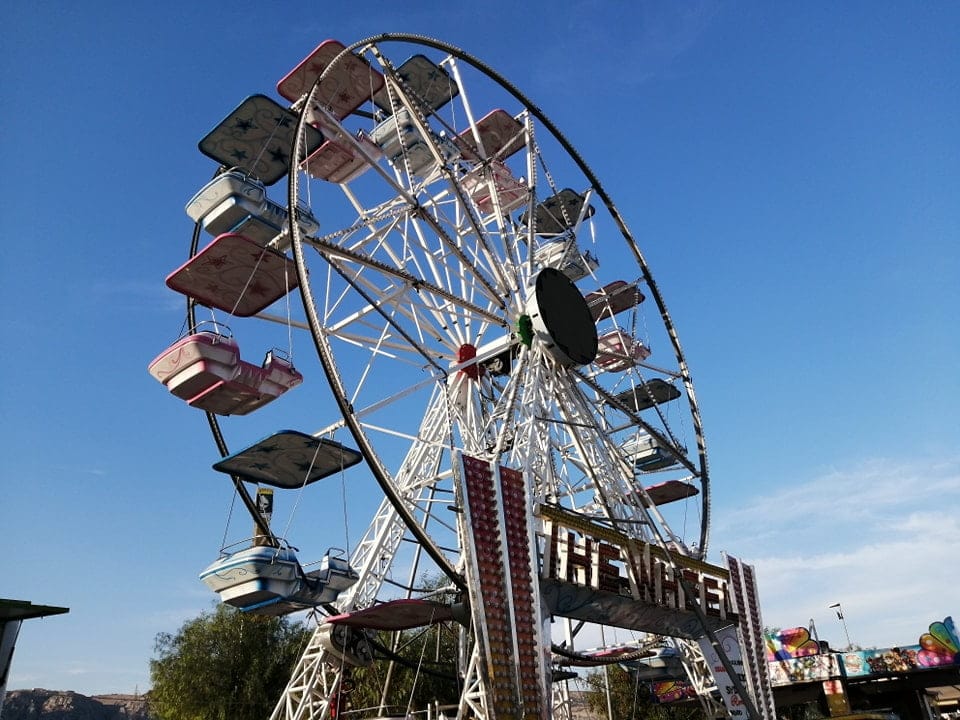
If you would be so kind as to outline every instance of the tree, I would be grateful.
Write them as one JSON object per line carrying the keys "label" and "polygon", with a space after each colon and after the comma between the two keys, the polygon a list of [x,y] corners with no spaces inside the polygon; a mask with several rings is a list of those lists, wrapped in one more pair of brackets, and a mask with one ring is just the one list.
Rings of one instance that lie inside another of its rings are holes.
{"label": "tree", "polygon": [[152,687],[150,695],[151,713],[161,720],[266,720],[286,685],[295,664],[309,636],[303,625],[290,623],[287,619],[244,614],[232,607],[221,604],[216,609],[184,623],[175,634],[159,633],[155,640],[156,658],[150,660]]}
{"label": "tree", "polygon": [[610,665],[604,669],[588,673],[585,679],[589,689],[585,692],[585,701],[595,717],[607,719],[609,709],[609,720],[702,720],[703,714],[700,704],[686,703],[658,704],[654,699],[647,683],[638,679],[635,673],[628,672],[618,665]]}
{"label": "tree", "polygon": [[[457,660],[461,627],[455,622],[450,621],[396,633],[379,632],[374,639],[376,661],[368,667],[351,669],[349,681],[350,691],[345,698],[348,707],[355,711],[365,710],[370,714],[406,714],[408,710],[422,710],[434,703],[442,705],[456,705],[459,700],[461,685]],[[457,593],[443,591],[446,581],[443,576],[428,576],[421,577],[418,591],[439,601],[454,602]]]}
{"label": "tree", "polygon": [[434,703],[442,705],[456,705],[459,699],[461,682],[456,662],[459,627],[453,621],[396,633],[378,633],[375,639],[375,662],[367,667],[351,669],[349,678],[351,690],[346,699],[348,709],[363,711],[368,715],[405,715],[409,711],[423,710]]}

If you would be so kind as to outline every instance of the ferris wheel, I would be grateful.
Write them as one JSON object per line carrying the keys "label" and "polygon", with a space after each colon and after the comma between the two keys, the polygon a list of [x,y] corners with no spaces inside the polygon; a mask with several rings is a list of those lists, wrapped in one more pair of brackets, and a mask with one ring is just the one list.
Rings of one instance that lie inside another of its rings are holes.
{"label": "ferris wheel", "polygon": [[[377,656],[372,631],[392,632],[443,621],[462,627],[461,714],[497,718],[520,706],[525,717],[549,715],[554,615],[690,637],[689,618],[673,622],[664,608],[649,628],[622,604],[635,568],[602,548],[643,548],[675,569],[675,559],[705,566],[710,524],[710,485],[702,423],[687,362],[671,317],[638,243],[607,191],[575,148],[539,107],[493,68],[455,46],[418,35],[386,34],[352,44],[326,40],[276,84],[280,102],[260,93],[247,98],[202,140],[199,148],[222,166],[187,206],[187,212],[216,240],[199,252],[196,235],[190,261],[167,279],[196,305],[214,308],[254,323],[307,333],[340,413],[315,419],[309,433],[278,433],[238,454],[227,453],[215,417],[249,414],[303,383],[305,367],[276,352],[259,367],[240,360],[237,343],[218,330],[204,335],[192,319],[189,337],[159,357],[150,370],[175,394],[208,413],[224,457],[217,469],[230,474],[239,490],[248,482],[295,488],[358,463],[374,478],[383,498],[359,544],[324,569],[329,585],[304,591],[294,553],[277,539],[259,544],[258,557],[290,565],[290,593],[258,594],[245,609],[276,614],[316,606],[326,614],[274,716],[292,719],[334,716],[351,667],[367,665]],[[422,577],[438,577],[455,601],[428,600]],[[299,292],[304,313],[279,312],[271,305]],[[227,601],[218,567],[205,578]],[[263,533],[271,533],[249,496],[246,503]],[[267,189],[286,177],[286,197]],[[199,356],[205,371],[181,371]],[[681,615],[685,604],[678,589],[673,607]]]}

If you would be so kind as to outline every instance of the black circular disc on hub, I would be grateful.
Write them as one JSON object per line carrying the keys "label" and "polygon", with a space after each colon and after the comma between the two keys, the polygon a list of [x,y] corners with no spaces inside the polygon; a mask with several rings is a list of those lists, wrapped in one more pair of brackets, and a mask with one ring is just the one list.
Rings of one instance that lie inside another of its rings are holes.
{"label": "black circular disc on hub", "polygon": [[590,364],[596,357],[598,348],[597,329],[584,296],[569,278],[559,270],[545,267],[537,276],[535,284],[536,309],[531,314],[540,339],[555,346],[554,351],[559,360],[578,365]]}

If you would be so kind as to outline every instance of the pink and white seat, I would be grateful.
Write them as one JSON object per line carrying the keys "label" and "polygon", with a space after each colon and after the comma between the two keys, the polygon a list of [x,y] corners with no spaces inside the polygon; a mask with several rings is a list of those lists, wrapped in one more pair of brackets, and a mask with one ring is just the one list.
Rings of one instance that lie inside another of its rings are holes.
{"label": "pink and white seat", "polygon": [[166,386],[172,394],[184,400],[193,407],[220,415],[244,415],[270,402],[302,382],[302,376],[288,360],[270,351],[261,367],[240,359],[239,346],[234,339],[216,332],[201,331],[180,339],[151,362],[148,369],[151,375]]}

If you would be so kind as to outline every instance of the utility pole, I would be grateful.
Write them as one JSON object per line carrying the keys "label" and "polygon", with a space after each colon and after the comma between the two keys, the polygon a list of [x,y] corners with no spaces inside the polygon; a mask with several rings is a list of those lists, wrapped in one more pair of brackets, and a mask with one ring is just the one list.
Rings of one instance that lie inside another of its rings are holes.
{"label": "utility pole", "polygon": [[829,606],[830,609],[836,609],[836,613],[838,618],[842,623],[847,643],[846,649],[848,650],[852,648],[852,644],[851,642],[841,604],[839,602]]}

